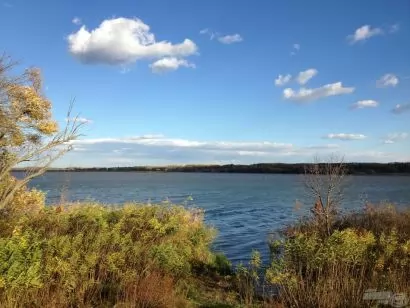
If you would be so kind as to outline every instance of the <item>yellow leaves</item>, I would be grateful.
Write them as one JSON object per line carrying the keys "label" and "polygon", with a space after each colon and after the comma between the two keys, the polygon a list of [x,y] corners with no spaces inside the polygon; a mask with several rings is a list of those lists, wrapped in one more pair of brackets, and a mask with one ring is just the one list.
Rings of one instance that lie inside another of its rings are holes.
{"label": "yellow leaves", "polygon": [[380,245],[382,246],[385,253],[388,257],[392,256],[392,255],[396,250],[398,246],[398,240],[397,231],[394,229],[393,229],[390,234],[388,234],[382,233],[380,237]]}
{"label": "yellow leaves", "polygon": [[28,116],[31,120],[43,120],[47,119],[51,116],[50,111],[51,107],[51,103],[47,99],[42,96],[32,87],[25,86],[19,85],[13,85],[8,87],[8,91],[7,92],[10,99],[14,114],[24,116],[24,115]]}
{"label": "yellow leaves", "polygon": [[363,256],[366,252],[368,248],[375,244],[376,240],[372,232],[368,231],[364,231],[361,235],[356,230],[352,229],[346,229],[341,232],[342,245],[340,246],[340,250],[345,257],[353,261],[359,257]]}
{"label": "yellow leaves", "polygon": [[19,146],[23,144],[25,140],[24,136],[23,135],[20,131],[16,131],[12,133],[10,137],[11,137],[10,139],[11,145],[15,146]]}
{"label": "yellow leaves", "polygon": [[24,187],[15,194],[13,201],[13,209],[18,212],[20,211],[29,212],[37,212],[43,208],[45,204],[45,193],[36,189],[28,190]]}
{"label": "yellow leaves", "polygon": [[50,135],[57,132],[58,130],[58,126],[56,122],[51,120],[47,121],[40,122],[37,126],[38,130],[42,133],[46,135]]}
{"label": "yellow leaves", "polygon": [[410,239],[408,240],[402,245],[402,249],[404,253],[408,254],[410,258]]}

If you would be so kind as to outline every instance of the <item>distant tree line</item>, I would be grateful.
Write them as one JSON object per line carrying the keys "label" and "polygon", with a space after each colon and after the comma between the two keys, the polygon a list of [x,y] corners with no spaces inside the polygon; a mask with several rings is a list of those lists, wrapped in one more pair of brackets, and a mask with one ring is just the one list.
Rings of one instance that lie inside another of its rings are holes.
{"label": "distant tree line", "polygon": [[[296,163],[297,164],[274,163],[260,163],[262,164],[242,165],[229,164],[227,165],[194,165],[172,166],[160,166],[156,167],[150,166],[118,167],[103,168],[99,167],[87,168],[75,168],[51,169],[48,171],[63,171],[86,172],[111,171],[112,172],[193,172],[216,173],[259,173],[282,174],[303,174],[310,164]],[[410,162],[396,162],[392,163],[346,163],[345,166],[348,174],[364,175],[379,174],[410,174]]]}

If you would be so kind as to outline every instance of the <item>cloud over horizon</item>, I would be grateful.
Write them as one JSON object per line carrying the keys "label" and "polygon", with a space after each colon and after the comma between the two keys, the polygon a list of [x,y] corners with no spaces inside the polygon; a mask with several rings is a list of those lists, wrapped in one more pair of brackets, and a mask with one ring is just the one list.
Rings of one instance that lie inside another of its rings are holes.
{"label": "cloud over horizon", "polygon": [[[290,143],[282,142],[260,141],[202,141],[167,137],[153,134],[133,137],[113,138],[95,138],[75,140],[71,142],[74,148],[63,160],[62,165],[69,166],[95,166],[99,167],[148,165],[197,164],[244,164],[282,162],[312,162],[314,156],[319,153],[323,156],[334,154],[345,156],[347,160],[356,161],[405,161],[407,157],[394,152],[378,151],[357,152],[333,143],[306,145],[300,146]],[[344,140],[361,140],[367,137],[361,134],[328,134],[325,139]],[[81,164],[73,163],[80,156]]]}
{"label": "cloud over horizon", "polygon": [[353,140],[362,140],[367,138],[368,137],[362,134],[355,134],[339,133],[333,134],[335,133],[331,133],[326,135],[322,138],[327,139],[336,139],[344,141]]}
{"label": "cloud over horizon", "polygon": [[217,162],[230,163],[234,161],[238,163],[248,163],[309,160],[318,152],[330,154],[340,150],[340,146],[336,144],[319,144],[313,145],[297,146],[291,143],[266,141],[203,141],[175,138],[168,138],[162,135],[144,135],[143,136],[116,138],[99,138],[81,139],[70,142],[74,147],[74,151],[68,154],[68,159],[81,155],[82,158],[92,157],[90,164],[98,157],[98,161],[103,165],[114,165],[120,162],[124,163],[128,162],[134,165],[143,164],[147,164],[146,161],[150,164],[161,163],[176,164]]}

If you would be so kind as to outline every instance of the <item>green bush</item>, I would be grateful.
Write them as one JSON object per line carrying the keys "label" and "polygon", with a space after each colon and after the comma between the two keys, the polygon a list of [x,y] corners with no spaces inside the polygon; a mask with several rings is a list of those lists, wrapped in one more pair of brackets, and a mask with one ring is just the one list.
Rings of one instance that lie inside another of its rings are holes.
{"label": "green bush", "polygon": [[388,205],[380,208],[372,207],[363,212],[350,214],[336,218],[332,226],[330,235],[324,235],[320,233],[314,221],[304,221],[297,225],[287,229],[284,233],[284,238],[271,243],[272,261],[266,273],[266,277],[270,282],[281,286],[281,296],[286,306],[303,307],[359,307],[363,305],[362,296],[365,289],[372,288],[383,290],[388,289],[394,292],[404,292],[410,294],[410,246],[410,211],[398,212],[392,206]]}
{"label": "green bush", "polygon": [[[161,303],[161,297],[174,292],[175,285],[179,280],[189,278],[193,264],[211,264],[215,258],[209,248],[214,235],[213,230],[205,227],[202,216],[195,212],[176,206],[143,206],[135,204],[127,205],[120,209],[114,209],[92,204],[86,205],[82,204],[62,210],[51,207],[37,213],[23,216],[15,223],[12,231],[1,235],[0,242],[0,306],[5,307],[13,302],[26,307],[45,306],[72,307],[96,305],[103,303],[139,302],[143,303],[152,302]],[[154,285],[160,291],[156,298],[150,298]],[[163,307],[172,306],[169,297]],[[140,293],[146,286],[144,295]]]}

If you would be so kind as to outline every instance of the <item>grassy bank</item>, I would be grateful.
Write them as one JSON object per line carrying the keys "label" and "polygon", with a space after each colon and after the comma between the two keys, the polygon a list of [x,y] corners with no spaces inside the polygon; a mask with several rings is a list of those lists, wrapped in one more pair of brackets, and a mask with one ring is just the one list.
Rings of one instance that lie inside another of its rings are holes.
{"label": "grassy bank", "polygon": [[376,206],[368,205],[363,211],[335,217],[329,232],[323,232],[315,218],[307,218],[292,226],[285,228],[282,239],[271,242],[272,262],[266,274],[270,282],[281,284],[281,302],[287,307],[364,307],[363,296],[364,291],[368,289],[389,290],[395,293],[410,293],[410,211],[398,211],[390,203]]}
{"label": "grassy bank", "polygon": [[[337,217],[332,225],[330,234],[322,232],[315,218],[307,218],[283,230],[280,239],[271,243],[272,262],[264,273],[261,269],[260,255],[254,251],[250,263],[232,269],[228,260],[221,255],[215,254],[210,249],[216,231],[204,225],[202,212],[198,210],[189,210],[179,206],[127,204],[120,208],[107,207],[97,204],[78,204],[62,207],[33,207],[32,211],[19,212],[2,212],[0,219],[0,307],[246,307],[363,307],[362,294],[368,288],[410,293],[410,211],[398,212],[392,206],[368,207],[365,211]],[[263,299],[253,289],[265,277],[270,283],[281,285],[280,297]]]}
{"label": "grassy bank", "polygon": [[211,253],[209,246],[214,236],[214,231],[203,224],[202,214],[198,211],[189,211],[177,206],[141,206],[134,204],[125,205],[122,209],[111,209],[95,204],[82,204],[77,206],[44,208],[37,212],[15,217],[13,222],[4,214],[0,223],[2,227],[0,243],[0,307],[88,307],[105,306],[130,307],[135,305],[139,307],[183,307],[187,305],[186,294],[189,290],[187,284],[197,268],[212,268],[216,257]]}

